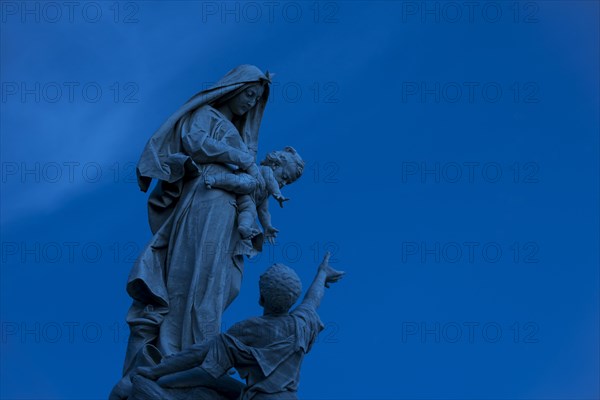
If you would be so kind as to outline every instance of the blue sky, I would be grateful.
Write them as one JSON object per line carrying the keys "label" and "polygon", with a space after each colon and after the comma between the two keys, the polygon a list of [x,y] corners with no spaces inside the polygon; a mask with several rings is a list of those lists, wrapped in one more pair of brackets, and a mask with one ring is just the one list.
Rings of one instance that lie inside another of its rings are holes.
{"label": "blue sky", "polygon": [[296,269],[307,287],[324,250],[333,250],[335,265],[349,272],[343,282],[327,291],[320,313],[327,327],[303,365],[300,396],[307,399],[599,398],[599,350],[599,84],[598,3],[594,1],[485,2],[429,2],[277,2],[273,9],[269,2],[82,2],[71,10],[62,3],[1,2],[1,51],[2,264],[1,275],[2,347],[0,397],[10,399],[104,399],[120,375],[127,335],[124,319],[130,301],[124,289],[130,266],[150,235],[146,220],[145,195],[138,190],[131,173],[145,143],[157,127],[187,99],[239,64],[250,63],[277,74],[261,130],[259,155],[292,144],[307,161],[305,175],[284,191],[292,200],[281,210],[272,206],[274,225],[281,230],[278,244],[247,264],[241,293],[225,316],[225,326],[258,313],[257,277],[271,262],[284,262]]}

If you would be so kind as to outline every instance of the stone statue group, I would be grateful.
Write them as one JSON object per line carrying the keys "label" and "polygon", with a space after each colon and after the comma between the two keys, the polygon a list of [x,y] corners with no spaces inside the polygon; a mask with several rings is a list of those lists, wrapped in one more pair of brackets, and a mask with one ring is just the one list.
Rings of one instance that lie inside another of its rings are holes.
{"label": "stone statue group", "polygon": [[[292,146],[269,153],[259,166],[256,161],[260,123],[268,100],[271,75],[251,65],[241,65],[228,73],[211,88],[196,94],[169,118],[148,141],[137,167],[138,182],[142,191],[147,191],[153,179],[158,181],[148,199],[149,221],[153,236],[132,268],[126,290],[133,300],[127,316],[130,332],[122,378],[112,390],[109,400],[192,399],[297,399],[300,365],[323,327],[316,310],[327,287],[342,278],[343,272],[332,269],[326,255],[300,305],[292,309],[301,294],[301,282],[294,270],[282,264],[274,264],[261,275],[259,285],[259,303],[264,309],[263,315],[239,322],[225,332],[220,332],[222,314],[238,295],[244,270],[244,256],[250,257],[262,251],[263,241],[273,243],[279,231],[272,225],[268,205],[269,197],[273,197],[282,208],[287,199],[280,193],[283,187],[296,181],[304,170],[304,161]],[[246,383],[229,376],[235,368]]]}

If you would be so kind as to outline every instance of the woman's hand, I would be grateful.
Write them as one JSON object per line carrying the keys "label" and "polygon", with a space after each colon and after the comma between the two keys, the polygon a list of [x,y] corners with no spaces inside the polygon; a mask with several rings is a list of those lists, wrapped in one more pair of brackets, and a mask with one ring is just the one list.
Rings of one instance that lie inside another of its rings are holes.
{"label": "woman's hand", "polygon": [[159,378],[158,374],[156,374],[153,367],[138,367],[133,371],[132,376],[137,375],[138,375],[142,376],[151,380],[155,380]]}
{"label": "woman's hand", "polygon": [[255,164],[253,163],[247,170],[246,172],[257,180],[257,189],[261,191],[265,190],[266,183],[260,171],[259,167]]}

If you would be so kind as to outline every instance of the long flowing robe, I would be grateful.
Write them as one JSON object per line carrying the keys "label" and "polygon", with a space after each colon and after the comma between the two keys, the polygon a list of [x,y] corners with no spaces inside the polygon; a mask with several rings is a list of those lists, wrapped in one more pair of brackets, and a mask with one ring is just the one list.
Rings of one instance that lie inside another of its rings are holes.
{"label": "long flowing robe", "polygon": [[[149,221],[154,235],[143,251],[133,267],[128,280],[127,291],[134,300],[126,318],[131,330],[123,373],[125,377],[136,367],[146,364],[145,344],[153,344],[166,356],[194,344],[208,340],[219,333],[222,313],[238,294],[243,272],[243,256],[255,254],[250,242],[241,240],[237,231],[235,194],[217,189],[207,189],[202,175],[207,168],[230,170],[237,168],[245,169],[255,162],[258,140],[258,131],[268,96],[268,85],[270,78],[254,66],[243,65],[231,71],[212,88],[197,94],[168,119],[149,141],[139,161],[137,170],[140,189],[147,191],[153,178],[159,181],[149,200]],[[263,95],[257,104],[235,125],[210,105],[235,95],[252,83],[267,83]]]}

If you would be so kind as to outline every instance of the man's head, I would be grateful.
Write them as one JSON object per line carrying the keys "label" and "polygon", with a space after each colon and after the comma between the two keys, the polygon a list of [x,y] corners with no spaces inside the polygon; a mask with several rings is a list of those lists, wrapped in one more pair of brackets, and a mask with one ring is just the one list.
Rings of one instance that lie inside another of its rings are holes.
{"label": "man's head", "polygon": [[280,263],[276,263],[266,270],[260,277],[259,283],[260,297],[260,305],[272,313],[284,313],[288,311],[297,300],[301,293],[302,289],[301,281],[294,270]]}
{"label": "man's head", "polygon": [[302,175],[305,164],[301,157],[293,147],[289,146],[280,151],[274,151],[268,154],[261,164],[272,168],[274,176],[279,184],[280,188],[284,186],[292,183],[298,179]]}

